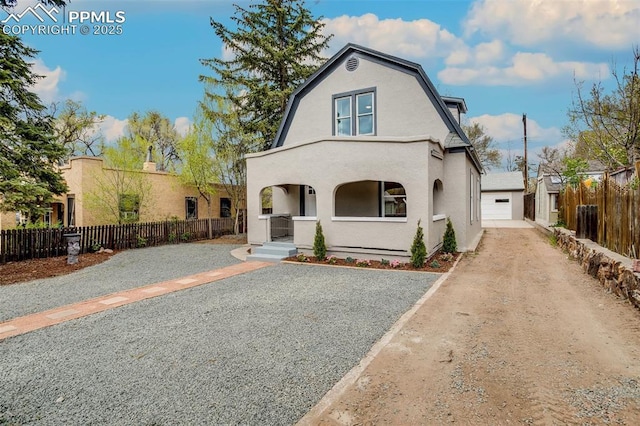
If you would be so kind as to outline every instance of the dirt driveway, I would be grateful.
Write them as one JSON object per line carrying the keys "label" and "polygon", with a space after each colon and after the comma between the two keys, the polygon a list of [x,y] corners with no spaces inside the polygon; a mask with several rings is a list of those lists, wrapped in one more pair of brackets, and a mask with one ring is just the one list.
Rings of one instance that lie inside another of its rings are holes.
{"label": "dirt driveway", "polygon": [[597,282],[583,273],[580,267],[534,229],[487,229],[478,253],[467,255],[435,294],[418,311],[346,391],[318,415],[305,418],[311,424],[334,425],[369,424],[539,424],[544,425],[567,424],[640,424],[640,314],[627,304],[604,292]]}

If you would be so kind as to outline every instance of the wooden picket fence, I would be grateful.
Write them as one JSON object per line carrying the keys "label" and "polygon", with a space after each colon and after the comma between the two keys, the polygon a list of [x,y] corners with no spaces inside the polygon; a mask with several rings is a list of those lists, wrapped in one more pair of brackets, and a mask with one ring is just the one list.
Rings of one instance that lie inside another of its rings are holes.
{"label": "wooden picket fence", "polygon": [[82,254],[93,251],[100,247],[118,250],[196,241],[233,233],[234,223],[233,218],[204,219],[177,221],[173,220],[158,222],[63,228],[31,229],[16,229],[0,231],[0,264],[16,261],[65,255],[67,247],[64,235],[70,233],[80,233],[81,237],[80,245]]}
{"label": "wooden picket fence", "polygon": [[559,216],[565,223],[567,228],[575,231],[577,227],[577,205],[597,205],[597,243],[617,253],[633,258],[640,256],[640,187],[629,185],[621,186],[606,174],[595,188],[587,188],[581,183],[578,188],[567,187],[560,194],[560,209]]}

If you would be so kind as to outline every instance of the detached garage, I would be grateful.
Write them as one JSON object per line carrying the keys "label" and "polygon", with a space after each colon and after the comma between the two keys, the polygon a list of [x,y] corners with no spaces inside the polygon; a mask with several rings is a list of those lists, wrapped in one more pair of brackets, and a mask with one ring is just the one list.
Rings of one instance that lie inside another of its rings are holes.
{"label": "detached garage", "polygon": [[495,173],[483,175],[481,182],[481,203],[482,219],[487,220],[523,220],[524,216],[524,181],[522,173],[518,172]]}

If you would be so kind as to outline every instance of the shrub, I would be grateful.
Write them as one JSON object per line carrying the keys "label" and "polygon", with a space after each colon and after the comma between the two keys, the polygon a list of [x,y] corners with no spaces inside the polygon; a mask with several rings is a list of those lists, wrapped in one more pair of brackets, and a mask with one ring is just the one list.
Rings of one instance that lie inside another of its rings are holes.
{"label": "shrub", "polygon": [[417,230],[411,248],[411,259],[410,261],[413,267],[420,268],[424,265],[427,254],[426,245],[425,247],[423,229],[420,225],[421,221],[419,219]]}
{"label": "shrub", "polygon": [[307,262],[308,260],[307,256],[305,254],[301,253],[299,254],[298,254],[296,258],[298,262]]}
{"label": "shrub", "polygon": [[370,260],[364,259],[359,259],[357,260],[356,261],[356,266],[361,267],[367,267],[371,266],[371,264]]}
{"label": "shrub", "polygon": [[315,257],[319,260],[325,260],[326,256],[326,248],[325,241],[322,228],[320,221],[319,220],[316,224],[315,236],[314,240],[313,251]]}
{"label": "shrub", "polygon": [[454,254],[452,253],[443,253],[440,257],[441,260],[445,262],[449,262],[453,260],[454,258]]}
{"label": "shrub", "polygon": [[348,263],[354,263],[355,261],[356,260],[349,256],[344,260]]}
{"label": "shrub", "polygon": [[334,255],[332,255],[328,257],[327,260],[329,264],[334,265],[337,263],[337,259],[339,259]]}
{"label": "shrub", "polygon": [[455,232],[452,224],[450,218],[447,218],[446,228],[443,239],[443,253],[455,253],[457,249],[457,245],[456,241]]}
{"label": "shrub", "polygon": [[381,265],[385,266],[389,266],[390,265],[390,261],[386,259],[382,258],[384,259],[381,259]]}
{"label": "shrub", "polygon": [[147,245],[147,239],[143,237],[139,236],[137,236],[137,248],[144,247]]}
{"label": "shrub", "polygon": [[441,266],[439,262],[437,260],[433,260],[430,264],[429,266],[433,268],[439,268]]}

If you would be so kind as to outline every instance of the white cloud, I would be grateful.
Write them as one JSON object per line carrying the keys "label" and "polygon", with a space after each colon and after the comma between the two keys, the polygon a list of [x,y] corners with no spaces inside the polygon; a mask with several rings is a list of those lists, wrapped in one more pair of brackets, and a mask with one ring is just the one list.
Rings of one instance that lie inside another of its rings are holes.
{"label": "white cloud", "polygon": [[47,67],[43,61],[38,58],[32,64],[32,70],[35,74],[44,77],[38,79],[30,89],[38,95],[43,103],[46,104],[59,100],[59,83],[64,80],[66,73],[59,65],[54,70]]}
{"label": "white cloud", "polygon": [[184,137],[190,129],[191,125],[190,119],[187,117],[179,117],[175,119],[174,124],[174,128],[178,133],[180,135]]}
{"label": "white cloud", "polygon": [[466,36],[478,33],[507,40],[516,45],[537,47],[569,41],[582,45],[587,44],[603,49],[627,49],[640,38],[640,3],[636,0],[498,0],[480,0],[473,5],[463,24]]}
{"label": "white cloud", "polygon": [[[471,63],[466,67],[450,66],[439,72],[438,77],[443,83],[454,85],[475,84],[495,86],[500,85],[517,85],[541,83],[556,78],[570,78],[574,76],[578,79],[590,79],[605,80],[609,75],[609,66],[605,63],[597,63],[570,61],[555,62],[550,56],[542,53],[528,53],[518,52],[511,59],[510,63],[504,67],[486,64],[482,65],[477,61]],[[488,49],[484,57],[489,58],[493,53]]]}
{"label": "white cloud", "polygon": [[110,143],[115,141],[119,138],[125,135],[125,130],[128,123],[128,119],[120,120],[108,114],[101,123],[97,127],[96,132],[101,132],[105,139],[105,143]]}
{"label": "white cloud", "polygon": [[505,54],[505,47],[503,42],[499,40],[495,40],[493,41],[479,44],[474,47],[471,47],[464,45],[453,51],[446,57],[445,64],[451,66],[469,64],[478,64],[482,65],[502,60]]}
{"label": "white cloud", "polygon": [[368,13],[361,16],[351,16],[345,15],[330,19],[323,19],[325,34],[335,34],[331,42],[334,51],[351,42],[356,43],[377,50],[402,57],[416,58],[441,57],[447,56],[452,49],[461,47],[465,44],[456,36],[436,23],[427,19],[421,19],[410,21],[399,19],[380,19],[374,14]]}
{"label": "white cloud", "polygon": [[[524,134],[523,123],[523,118],[521,114],[507,113],[497,115],[490,115],[486,114],[475,117],[471,117],[468,119],[470,123],[478,123],[485,128],[485,133],[490,136],[499,144],[503,144],[509,142],[516,144],[522,144]],[[556,144],[563,139],[560,129],[553,127],[545,128],[541,126],[533,119],[527,116],[527,135],[529,140],[536,145],[543,145]]]}
{"label": "white cloud", "polygon": [[[470,123],[477,122],[483,126],[486,134],[493,138],[495,147],[502,154],[502,168],[507,168],[509,160],[514,161],[516,156],[524,156],[524,128],[521,114],[505,113],[498,115],[483,115],[469,118]],[[529,165],[540,163],[539,155],[543,147],[548,146],[556,148],[566,148],[569,142],[562,134],[560,129],[553,127],[544,128],[533,119],[527,116],[527,155]]]}

